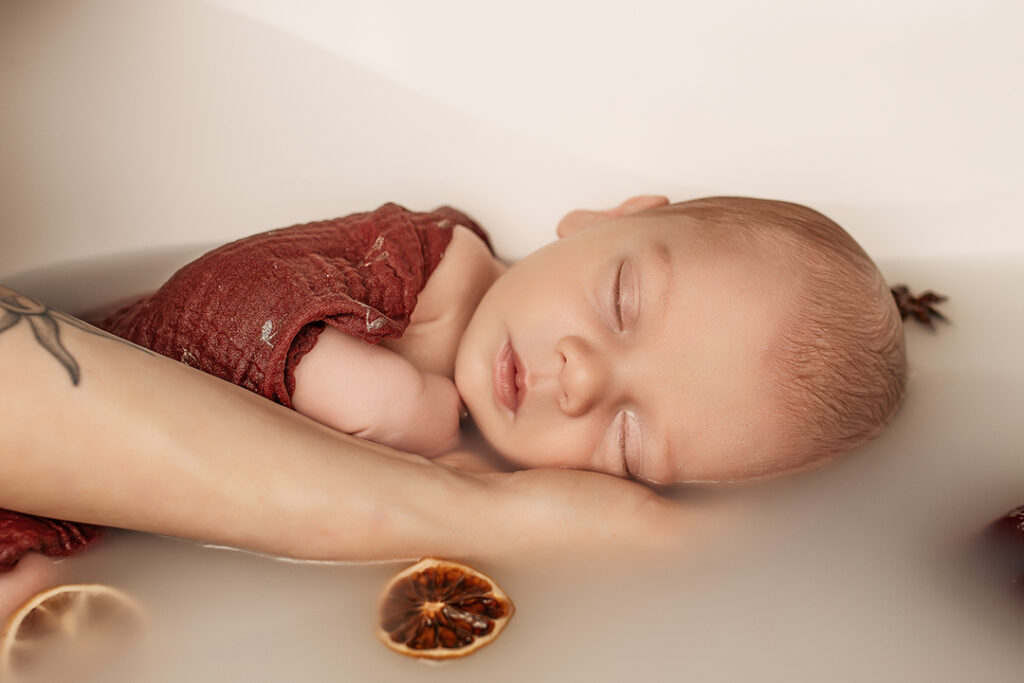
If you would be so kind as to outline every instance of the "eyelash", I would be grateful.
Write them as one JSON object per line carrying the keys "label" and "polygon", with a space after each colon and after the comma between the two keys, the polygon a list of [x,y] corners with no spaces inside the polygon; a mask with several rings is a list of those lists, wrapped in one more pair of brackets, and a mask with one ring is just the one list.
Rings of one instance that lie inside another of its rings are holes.
{"label": "eyelash", "polygon": [[[618,441],[619,453],[621,457],[623,470],[626,476],[632,478],[637,477],[639,473],[632,471],[629,466],[629,460],[627,450],[627,445],[628,437],[627,432],[629,428],[629,413],[623,411],[619,419],[620,425],[618,436]],[[639,447],[642,452],[642,446],[637,446]]]}
{"label": "eyelash", "polygon": [[623,413],[619,420],[620,426],[618,440],[619,451],[622,458],[624,471],[629,472],[626,449],[626,415]]}
{"label": "eyelash", "polygon": [[612,298],[613,308],[615,316],[619,329],[622,330],[623,326],[621,291],[621,287],[622,271],[626,262],[620,262],[613,285]]}

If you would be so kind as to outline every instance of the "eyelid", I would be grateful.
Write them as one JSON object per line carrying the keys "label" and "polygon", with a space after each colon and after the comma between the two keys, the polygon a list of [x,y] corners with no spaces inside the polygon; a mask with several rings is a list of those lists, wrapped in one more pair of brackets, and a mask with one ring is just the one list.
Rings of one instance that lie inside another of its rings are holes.
{"label": "eyelid", "polygon": [[609,308],[611,312],[611,317],[616,329],[621,332],[625,330],[639,318],[640,301],[640,288],[636,271],[636,266],[628,257],[618,263],[611,283],[610,300]]}
{"label": "eyelid", "polygon": [[643,459],[643,447],[642,434],[637,416],[632,411],[626,410],[621,413],[619,436],[618,441],[623,463],[623,469],[628,476],[637,477],[641,474]]}
{"label": "eyelid", "polygon": [[631,260],[626,259],[620,268],[617,281],[618,294],[617,298],[618,316],[620,323],[620,330],[633,325],[639,317],[639,306],[640,290],[637,275],[636,266]]}
{"label": "eyelid", "polygon": [[621,331],[623,327],[622,302],[621,295],[622,274],[626,261],[620,261],[616,270],[612,285],[611,298],[611,307],[613,315],[613,319],[618,329]]}

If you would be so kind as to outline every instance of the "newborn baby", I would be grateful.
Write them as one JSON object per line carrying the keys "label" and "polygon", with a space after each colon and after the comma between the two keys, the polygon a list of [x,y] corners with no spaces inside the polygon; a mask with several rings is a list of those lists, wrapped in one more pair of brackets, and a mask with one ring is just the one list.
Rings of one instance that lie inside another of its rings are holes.
{"label": "newborn baby", "polygon": [[[442,255],[427,256],[422,291],[406,292],[413,307],[407,325],[372,331],[371,307],[366,307],[366,331],[357,337],[334,326],[329,317],[295,336],[277,394],[262,392],[335,429],[431,458],[453,450],[457,443],[460,419],[466,409],[491,446],[518,467],[578,467],[656,484],[746,480],[807,468],[871,439],[888,422],[900,402],[905,376],[902,324],[890,291],[872,261],[848,234],[822,214],[793,203],[737,197],[714,197],[673,204],[663,197],[642,196],[607,211],[573,211],[558,224],[558,239],[509,267],[497,260],[473,222],[453,211],[437,224],[451,231]],[[103,326],[146,346],[146,331],[126,325],[123,312]],[[263,342],[272,347],[280,330],[272,324],[263,329]],[[192,364],[188,349],[156,349]],[[246,387],[250,380],[227,377]]]}
{"label": "newborn baby", "polygon": [[[467,409],[490,444],[517,466],[582,468],[656,484],[745,480],[805,469],[859,445],[878,433],[897,410],[905,379],[903,332],[898,307],[874,264],[850,236],[826,217],[806,207],[785,202],[720,196],[672,204],[662,197],[643,196],[606,211],[573,211],[558,224],[559,239],[508,267],[493,256],[484,234],[467,216],[448,208],[418,214],[390,204],[367,214],[264,233],[222,247],[186,266],[156,293],[110,316],[103,328],[271,398],[338,430],[431,458],[456,448],[461,417]],[[64,556],[94,542],[96,528],[0,511],[0,572],[12,568],[28,550]],[[47,575],[24,571],[0,584],[0,617],[11,608],[1,598],[21,595]]]}

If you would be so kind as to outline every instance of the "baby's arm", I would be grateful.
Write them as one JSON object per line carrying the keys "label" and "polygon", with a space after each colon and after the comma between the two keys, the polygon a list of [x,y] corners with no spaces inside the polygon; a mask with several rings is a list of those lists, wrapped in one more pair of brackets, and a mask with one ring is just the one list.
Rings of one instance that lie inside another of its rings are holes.
{"label": "baby's arm", "polygon": [[367,343],[328,326],[321,333],[314,348],[302,358],[295,370],[295,387],[291,400],[296,410],[334,429],[391,447],[429,457],[451,451],[458,441],[460,400],[453,382],[446,377],[421,372],[402,356],[385,348]]}

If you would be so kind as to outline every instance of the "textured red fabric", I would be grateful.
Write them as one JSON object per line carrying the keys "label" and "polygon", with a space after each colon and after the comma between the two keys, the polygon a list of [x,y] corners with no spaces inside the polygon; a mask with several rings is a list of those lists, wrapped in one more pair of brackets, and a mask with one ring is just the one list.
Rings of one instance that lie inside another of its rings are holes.
{"label": "textured red fabric", "polygon": [[0,573],[13,569],[25,553],[35,551],[50,556],[65,556],[89,546],[99,538],[101,532],[99,528],[92,525],[69,522],[19,513],[0,509]]}
{"label": "textured red fabric", "polygon": [[[320,331],[328,324],[370,343],[404,334],[418,295],[443,256],[455,225],[465,225],[490,244],[486,235],[473,220],[453,208],[442,207],[430,212],[413,212],[389,203],[374,211],[256,234],[216,249],[180,269],[157,292],[119,310],[100,324],[107,331],[291,407],[294,366],[313,346]],[[49,555],[67,555],[90,544],[100,533],[96,527],[0,510],[0,572],[11,569],[26,552],[36,550]]]}
{"label": "textured red fabric", "polygon": [[213,250],[179,270],[157,292],[116,312],[100,324],[107,331],[291,407],[294,366],[313,345],[323,325],[330,325],[370,343],[404,334],[418,295],[441,258],[456,224],[462,224],[487,239],[475,222],[456,210],[445,206],[431,212],[412,212],[390,202],[373,211],[256,234]]}

